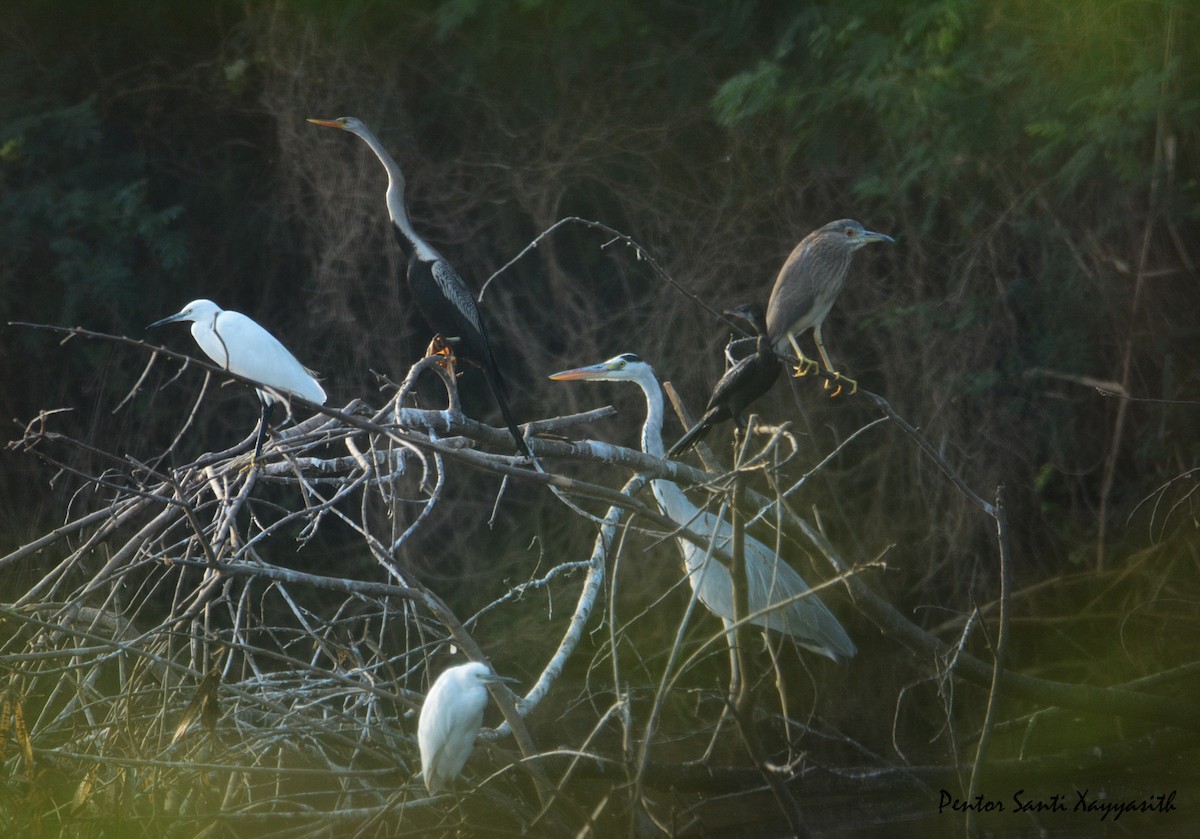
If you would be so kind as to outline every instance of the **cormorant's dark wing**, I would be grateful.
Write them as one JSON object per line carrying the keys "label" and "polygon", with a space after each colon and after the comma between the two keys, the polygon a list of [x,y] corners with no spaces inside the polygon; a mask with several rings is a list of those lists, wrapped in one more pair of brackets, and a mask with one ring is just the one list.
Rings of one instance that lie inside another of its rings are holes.
{"label": "cormorant's dark wing", "polygon": [[769,390],[780,374],[781,364],[777,356],[772,353],[764,354],[756,353],[739,361],[718,384],[710,401],[726,406],[731,417],[739,422],[745,408]]}
{"label": "cormorant's dark wing", "polygon": [[667,457],[672,457],[687,450],[705,436],[712,426],[731,418],[741,424],[741,414],[744,408],[768,390],[780,373],[780,362],[774,354],[762,354],[757,352],[741,359],[723,375],[714,388],[706,407],[704,416],[676,442],[667,453]]}

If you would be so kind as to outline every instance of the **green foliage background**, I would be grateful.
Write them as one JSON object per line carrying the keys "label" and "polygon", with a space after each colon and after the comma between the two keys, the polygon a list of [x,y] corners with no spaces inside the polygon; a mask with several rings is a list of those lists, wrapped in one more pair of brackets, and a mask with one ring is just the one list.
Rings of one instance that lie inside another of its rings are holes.
{"label": "green foliage background", "polygon": [[[144,325],[203,295],[259,319],[324,376],[334,403],[375,396],[375,372],[402,374],[429,338],[408,302],[384,213],[382,175],[361,144],[305,124],[304,118],[355,114],[374,127],[405,168],[415,223],[477,288],[556,220],[578,214],[636,238],[676,281],[714,309],[765,296],[790,247],[816,225],[847,215],[896,237],[898,245],[862,256],[827,328],[835,359],[919,426],[981,493],[1008,486],[1019,580],[1030,606],[1067,610],[1080,574],[1111,573],[1078,598],[1100,612],[1176,596],[1192,606],[1185,617],[1150,610],[1142,637],[1195,624],[1197,543],[1194,474],[1200,454],[1200,329],[1196,264],[1200,226],[1200,8],[1182,0],[751,2],[578,0],[136,3],[21,2],[6,9],[0,39],[0,320],[75,325],[142,337]],[[496,278],[484,299],[524,421],[615,400],[622,417],[593,434],[636,445],[636,395],[547,384],[545,374],[629,350],[642,355],[698,409],[719,372],[726,327],[625,250],[585,227],[566,226]],[[848,450],[816,479],[801,504],[818,507],[830,536],[860,560],[887,554],[894,601],[964,611],[995,596],[992,534],[927,460],[890,431]],[[114,413],[145,361],[123,350],[2,326],[0,414],[22,425],[42,409],[71,408],[61,427],[102,448],[143,456],[164,447],[183,421],[172,400],[144,393]],[[34,459],[6,451],[0,485],[4,546],[23,543],[59,522],[74,487]],[[768,421],[791,421],[809,446],[795,468],[813,465],[875,414],[861,402],[829,403],[811,385],[782,383],[757,408]],[[460,521],[428,543],[436,573],[487,583],[494,557]],[[215,394],[185,443],[193,452],[230,445],[253,424],[253,401]],[[495,538],[523,545],[531,527],[554,549],[571,549],[535,495],[519,496]],[[1083,671],[1138,675],[1141,653],[1112,652],[1108,636],[1078,642]],[[489,510],[488,496],[459,486],[465,517]],[[1137,402],[1101,397],[1089,383],[1116,382]],[[490,401],[468,381],[467,409],[490,417]],[[149,336],[186,349],[182,333]]]}

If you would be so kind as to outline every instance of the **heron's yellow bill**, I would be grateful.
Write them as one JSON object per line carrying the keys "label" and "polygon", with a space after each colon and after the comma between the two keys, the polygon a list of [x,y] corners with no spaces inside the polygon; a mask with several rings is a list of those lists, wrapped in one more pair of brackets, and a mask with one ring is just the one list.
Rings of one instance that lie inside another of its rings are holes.
{"label": "heron's yellow bill", "polygon": [[567,370],[551,374],[548,378],[552,380],[561,381],[586,380],[610,371],[606,363],[598,364]]}

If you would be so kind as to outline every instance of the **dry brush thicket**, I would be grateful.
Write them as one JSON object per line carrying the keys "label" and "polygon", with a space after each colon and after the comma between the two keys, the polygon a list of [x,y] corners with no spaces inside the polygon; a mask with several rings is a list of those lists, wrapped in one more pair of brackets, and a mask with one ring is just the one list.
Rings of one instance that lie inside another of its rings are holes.
{"label": "dry brush thicket", "polygon": [[[116,825],[149,835],[393,835],[406,832],[647,833],[857,825],[928,814],[943,786],[965,795],[990,782],[1195,784],[1198,670],[1194,466],[1186,460],[1190,405],[1158,405],[1132,396],[1181,397],[1194,379],[1168,377],[1169,336],[1195,277],[1178,233],[1132,196],[1129,216],[1116,220],[1041,202],[1030,230],[1028,203],[1042,188],[1006,171],[994,179],[999,209],[966,240],[944,240],[918,211],[874,218],[836,170],[796,180],[773,135],[716,135],[708,113],[641,114],[617,86],[570,98],[552,122],[527,127],[523,112],[452,97],[427,114],[437,66],[366,53],[348,61],[317,32],[262,11],[229,46],[228,65],[252,42],[256,100],[221,101],[273,155],[270,194],[247,197],[272,208],[265,272],[247,281],[231,245],[216,243],[191,283],[239,295],[327,379],[336,405],[277,433],[257,469],[246,470],[247,441],[217,452],[253,419],[249,391],[199,363],[116,339],[76,334],[57,353],[95,352],[110,383],[139,383],[66,416],[71,382],[20,433],[12,456],[50,476],[57,527],[0,559],[5,581],[0,634],[5,829],[95,836]],[[897,248],[862,256],[826,330],[835,356],[865,387],[857,397],[828,401],[814,381],[783,381],[756,407],[766,426],[727,458],[729,431],[715,432],[708,472],[578,440],[589,435],[635,448],[643,407],[635,392],[546,383],[545,374],[628,351],[642,355],[695,411],[720,371],[728,328],[712,312],[768,293],[775,270],[807,230],[846,214],[898,238]],[[751,691],[730,684],[720,626],[689,598],[671,531],[631,473],[674,477],[716,508],[741,492],[752,529],[822,589],[861,651],[837,666],[753,635],[739,639]],[[303,121],[350,114],[370,122],[406,169],[414,220],[483,296],[521,421],[531,421],[542,472],[511,458],[508,433],[470,420],[494,414],[470,368],[457,383],[417,354],[429,336],[407,300],[401,255],[389,240],[379,165],[359,144]],[[504,726],[480,745],[454,800],[427,798],[415,775],[415,712],[433,675],[465,654],[483,655],[522,684],[486,722]],[[1030,334],[1051,342],[1085,297],[1094,344],[1063,348],[1058,369],[1028,367]],[[1027,310],[1028,284],[1069,274],[1062,310]],[[1127,482],[1102,483],[1131,464],[1135,447],[1174,453]]]}
{"label": "dry brush thicket", "polygon": [[[1064,758],[1039,739],[1055,708],[1134,726],[1134,740],[1102,722],[1105,749],[1120,750],[1122,765],[1174,760],[1196,736],[1193,706],[1157,689],[1191,677],[1189,665],[1128,686],[1103,688],[1025,675],[1011,637],[1036,637],[1041,619],[1021,629],[1013,621],[1011,560],[1003,490],[980,494],[967,485],[935,447],[878,395],[862,392],[878,417],[846,440],[849,449],[893,428],[992,529],[1002,596],[931,635],[898,612],[886,597],[886,559],[846,555],[793,502],[843,447],[798,478],[792,471],[796,440],[786,427],[764,427],[744,441],[735,470],[705,472],[614,446],[570,439],[582,423],[612,422],[610,409],[538,420],[527,427],[540,468],[508,455],[507,433],[462,414],[455,378],[432,357],[418,362],[386,398],[331,407],[278,432],[254,468],[246,462],[253,438],[177,466],[174,450],[143,461],[120,449],[105,453],[57,431],[54,412],[33,419],[15,446],[60,470],[55,479],[76,487],[62,526],[0,560],[19,595],[3,606],[4,721],[12,781],[5,792],[10,827],[87,834],[115,822],[149,833],[244,832],[259,823],[282,835],[391,835],[398,831],[642,831],[652,822],[668,833],[732,824],[829,824],[846,792],[895,795],[917,813],[933,791],[960,778],[964,794],[1007,772],[1054,775]],[[736,639],[745,682],[729,684],[720,629],[689,596],[672,544],[672,525],[637,495],[644,477],[617,491],[602,477],[630,470],[692,484],[715,505],[736,502],[753,528],[778,528],[786,556],[812,555],[825,597],[846,617],[863,652],[848,663],[814,662],[775,637],[766,648],[743,628]],[[524,682],[517,695],[498,694],[504,723],[472,762],[455,798],[428,798],[416,778],[415,711],[433,674],[462,654],[486,657]],[[414,560],[424,535],[449,521],[478,540],[491,539],[485,511],[457,506],[444,487],[465,475],[494,494],[494,517],[520,516],[523,494],[551,494],[561,530],[553,553],[530,546],[499,582],[501,594],[459,615],[448,603],[473,599]],[[73,341],[100,340],[151,358],[121,410],[139,403],[140,390],[193,391],[194,402],[173,401],[185,441],[194,415],[213,408],[215,388],[227,375],[178,354],[80,330],[67,330]],[[878,698],[895,754],[879,755],[859,715],[838,714],[841,693],[870,682],[873,659],[909,653],[909,685]],[[952,733],[950,747],[929,751],[900,719],[915,712]],[[445,408],[411,408],[419,378],[440,382]],[[1025,738],[1025,759],[987,759],[992,740]],[[105,467],[87,475],[68,465],[81,452]],[[1075,752],[1075,771],[1104,771],[1108,764]],[[336,553],[322,559],[320,546],[333,530]],[[938,752],[951,762],[925,765]]]}

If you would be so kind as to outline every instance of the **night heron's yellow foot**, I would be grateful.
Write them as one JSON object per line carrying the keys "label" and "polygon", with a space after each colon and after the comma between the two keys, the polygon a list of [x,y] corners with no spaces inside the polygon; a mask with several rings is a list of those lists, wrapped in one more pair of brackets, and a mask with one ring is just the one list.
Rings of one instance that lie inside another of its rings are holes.
{"label": "night heron's yellow foot", "polygon": [[815,373],[819,370],[819,366],[817,362],[805,356],[800,356],[797,364],[793,366],[793,377],[803,377],[811,373]]}
{"label": "night heron's yellow foot", "polygon": [[239,475],[247,475],[258,468],[258,455],[254,453],[237,457],[230,463],[230,467]]}
{"label": "night heron's yellow foot", "polygon": [[830,371],[831,380],[827,378],[824,382],[824,388],[827,390],[833,387],[834,389],[829,398],[835,398],[843,392],[843,384],[849,385],[849,395],[856,393],[858,385],[856,380],[835,371]]}

